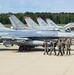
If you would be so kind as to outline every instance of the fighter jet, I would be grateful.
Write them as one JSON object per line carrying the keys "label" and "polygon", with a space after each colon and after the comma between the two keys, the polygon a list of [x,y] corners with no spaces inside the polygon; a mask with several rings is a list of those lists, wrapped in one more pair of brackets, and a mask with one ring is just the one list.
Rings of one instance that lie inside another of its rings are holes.
{"label": "fighter jet", "polygon": [[43,46],[44,42],[43,41],[45,38],[47,40],[51,38],[51,39],[55,39],[56,37],[56,39],[61,38],[74,38],[74,34],[65,32],[59,32],[55,31],[43,30],[38,31],[40,30],[27,30],[23,31],[17,30],[6,30],[0,29],[0,39],[3,40],[3,45],[8,46],[13,46],[15,44],[19,46],[19,51],[23,51],[24,49],[33,47],[38,46]]}

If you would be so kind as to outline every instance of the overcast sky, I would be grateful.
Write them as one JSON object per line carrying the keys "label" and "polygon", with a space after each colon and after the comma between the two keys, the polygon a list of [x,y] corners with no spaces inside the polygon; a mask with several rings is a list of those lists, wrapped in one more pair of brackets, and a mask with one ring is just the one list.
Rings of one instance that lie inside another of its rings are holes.
{"label": "overcast sky", "polygon": [[0,0],[0,13],[6,13],[10,12],[14,13],[25,12],[55,12],[53,13],[58,12],[74,12],[74,0]]}

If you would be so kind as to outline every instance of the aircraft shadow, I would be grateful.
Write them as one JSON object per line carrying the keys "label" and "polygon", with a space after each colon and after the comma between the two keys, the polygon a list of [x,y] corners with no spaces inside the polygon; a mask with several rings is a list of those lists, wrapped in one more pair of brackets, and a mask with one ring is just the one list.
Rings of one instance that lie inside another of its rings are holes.
{"label": "aircraft shadow", "polygon": [[[33,48],[29,50],[25,50],[22,52],[31,52],[40,51],[44,51],[44,49],[38,48]],[[17,51],[18,53],[18,49],[10,49],[4,48],[0,48],[0,51]]]}
{"label": "aircraft shadow", "polygon": [[10,49],[0,48],[0,51],[15,51],[19,49]]}
{"label": "aircraft shadow", "polygon": [[[13,51],[14,52],[15,50],[15,53],[24,53],[28,52],[26,53],[31,52],[43,52],[45,50],[42,48],[33,48],[29,50],[25,50],[22,52],[18,51],[18,49],[12,49],[0,48],[0,51]],[[74,48],[73,50],[72,48],[71,51],[71,55],[74,55],[74,53],[73,54],[72,52],[74,52]],[[58,51],[57,49],[56,51]],[[49,51],[50,53],[50,50]],[[66,51],[65,52],[66,54]]]}
{"label": "aircraft shadow", "polygon": [[[31,52],[40,52],[44,51],[44,49],[38,48],[33,48],[29,50],[25,50],[22,52],[21,53],[25,52],[24,53],[28,52],[26,53]],[[19,52],[21,51],[16,51]]]}

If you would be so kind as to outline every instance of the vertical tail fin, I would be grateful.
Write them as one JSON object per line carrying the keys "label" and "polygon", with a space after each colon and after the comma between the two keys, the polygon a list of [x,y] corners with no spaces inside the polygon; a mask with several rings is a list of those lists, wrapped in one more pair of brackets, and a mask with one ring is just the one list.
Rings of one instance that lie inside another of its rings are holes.
{"label": "vertical tail fin", "polygon": [[0,21],[0,28],[3,30],[12,30],[10,28],[6,28]]}
{"label": "vertical tail fin", "polygon": [[6,28],[1,22],[0,23],[0,28]]}
{"label": "vertical tail fin", "polygon": [[48,24],[48,25],[56,27],[54,26],[57,26],[53,21],[48,18],[46,20]]}
{"label": "vertical tail fin", "polygon": [[26,26],[15,16],[14,15],[10,15],[9,18],[10,21],[13,26],[14,29],[16,29],[20,30],[25,29]]}
{"label": "vertical tail fin", "polygon": [[24,17],[25,20],[29,27],[35,28],[38,27],[38,23],[37,25],[30,17]]}
{"label": "vertical tail fin", "polygon": [[69,23],[64,26],[66,29],[69,28],[73,28],[74,27],[74,23],[72,22],[73,23]]}
{"label": "vertical tail fin", "polygon": [[42,18],[38,17],[39,18],[36,18],[40,26],[48,26],[48,25]]}

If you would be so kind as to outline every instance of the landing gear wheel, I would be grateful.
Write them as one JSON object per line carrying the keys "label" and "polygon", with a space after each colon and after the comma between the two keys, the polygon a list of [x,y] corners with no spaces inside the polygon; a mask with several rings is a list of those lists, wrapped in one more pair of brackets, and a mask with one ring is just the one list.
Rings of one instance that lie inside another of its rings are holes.
{"label": "landing gear wheel", "polygon": [[20,46],[19,49],[20,53],[21,52],[24,50],[24,46]]}

